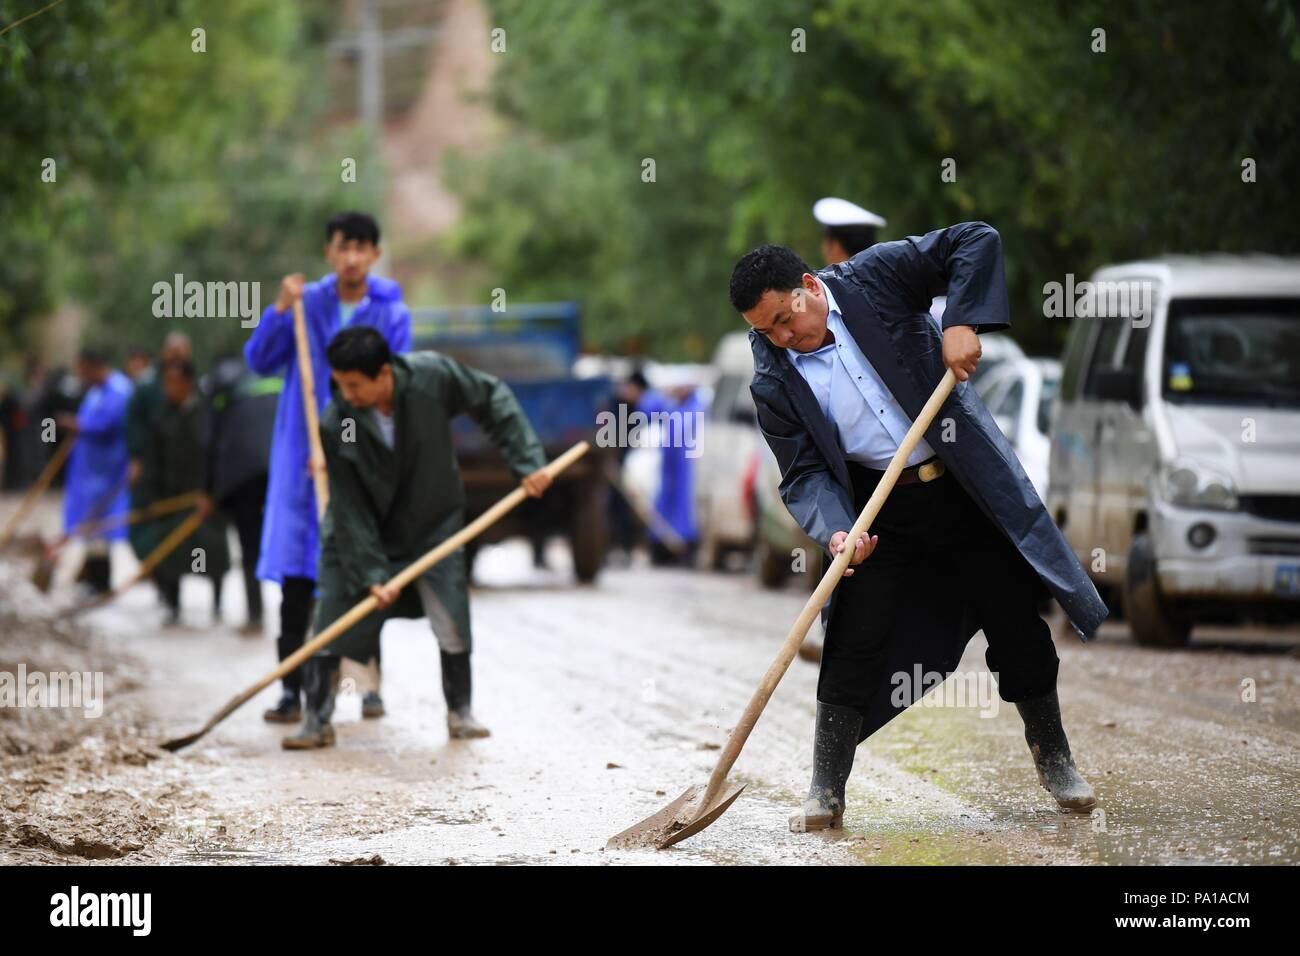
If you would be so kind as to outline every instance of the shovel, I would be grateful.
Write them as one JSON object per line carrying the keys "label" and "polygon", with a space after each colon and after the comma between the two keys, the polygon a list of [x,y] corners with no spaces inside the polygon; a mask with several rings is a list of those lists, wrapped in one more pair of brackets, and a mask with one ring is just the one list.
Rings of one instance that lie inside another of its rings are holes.
{"label": "shovel", "polygon": [[909,457],[956,383],[954,372],[948,370],[912,425],[848,535],[845,548],[838,554],[805,605],[751,698],[720,756],[705,787],[692,786],[661,810],[612,837],[607,844],[609,849],[666,848],[703,830],[725,812],[745,788],[743,784],[727,785],[727,776],[777,685],[790,665],[813,622],[847,569],[854,550],[851,544],[867,531],[893,488]]}
{"label": "shovel", "polygon": [[314,376],[302,297],[298,296],[293,303],[296,352],[310,454],[309,466],[314,485],[318,520],[322,520],[329,501],[329,487],[324,454],[319,431],[319,420],[314,383]]}
{"label": "shovel", "polygon": [[131,578],[114,590],[91,598],[74,606],[68,614],[75,616],[115,600],[135,585],[149,576],[161,562],[190,537],[204,521],[205,515],[197,509],[177,526],[147,555]]}
{"label": "shovel", "polygon": [[[175,496],[114,516],[88,518],[62,535],[44,550],[33,573],[32,581],[39,590],[48,592],[59,555],[63,547],[75,537],[90,538],[116,528],[150,520],[185,509],[198,501],[200,492],[193,491]],[[95,509],[97,515],[101,515],[111,501],[120,492],[119,488],[111,491],[102,506]]]}
{"label": "shovel", "polygon": [[64,440],[55,451],[21,502],[0,533],[0,551],[4,550],[12,540],[22,522],[49,486],[64,464],[76,440],[74,436]]}
{"label": "shovel", "polygon": [[[264,688],[294,669],[379,607],[376,598],[372,595],[363,600],[284,660],[277,667],[226,704],[197,732],[161,743],[162,749],[175,752],[194,743]],[[526,499],[527,493],[521,486],[513,490],[472,522],[426,553],[387,582],[386,587],[403,589],[430,568],[477,536]],[[590,446],[582,440],[544,467],[553,479],[587,452]]]}

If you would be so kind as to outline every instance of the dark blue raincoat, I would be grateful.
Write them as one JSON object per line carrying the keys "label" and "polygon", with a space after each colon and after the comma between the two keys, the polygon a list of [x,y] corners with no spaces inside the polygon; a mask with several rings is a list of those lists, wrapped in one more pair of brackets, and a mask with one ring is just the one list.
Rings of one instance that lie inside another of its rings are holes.
{"label": "dark blue raincoat", "polygon": [[[852,258],[818,273],[833,295],[850,333],[909,418],[914,420],[946,372],[942,357],[942,335],[928,311],[933,296],[948,295],[942,326],[973,325],[979,333],[1006,329],[1010,325],[1000,239],[996,230],[983,222],[972,222],[870,247]],[[1108,613],[1092,582],[1043,505],[1015,453],[968,381],[957,385],[924,435],[928,443],[980,508],[1023,555],[1084,641],[1089,640]],[[786,353],[757,332],[749,333],[756,369],[751,386],[760,427],[783,473],[779,492],[791,514],[809,536],[826,548],[833,532],[850,529],[857,516],[849,473],[834,429]],[[952,673],[980,623],[968,607],[944,633],[890,635],[891,651],[882,657],[881,673],[862,730],[864,738],[901,712],[891,703],[891,675],[921,665],[923,672]],[[943,442],[944,421],[951,418],[953,441]],[[827,625],[834,607],[834,593],[821,613]]]}

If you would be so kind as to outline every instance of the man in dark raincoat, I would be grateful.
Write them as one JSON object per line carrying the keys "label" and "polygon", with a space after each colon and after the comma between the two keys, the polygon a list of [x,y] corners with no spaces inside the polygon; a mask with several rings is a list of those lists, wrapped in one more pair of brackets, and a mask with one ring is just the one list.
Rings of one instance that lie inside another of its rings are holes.
{"label": "man in dark raincoat", "polygon": [[[844,791],[856,746],[936,684],[912,675],[951,674],[975,630],[982,628],[989,643],[986,659],[1003,699],[1017,704],[1041,783],[1064,809],[1086,810],[1096,802],[1094,793],[1075,767],[1060,719],[1056,688],[1058,661],[1048,627],[1036,610],[1044,591],[1054,596],[1081,637],[1088,640],[1106,615],[1106,607],[1036,494],[1007,441],[967,382],[980,354],[977,333],[1009,327],[1000,238],[989,225],[975,221],[869,248],[816,274],[784,246],[764,246],[743,256],[731,274],[730,301],[749,323],[756,370],[751,387],[762,431],[781,467],[781,497],[804,531],[830,554],[854,547],[852,563],[823,612],[826,637],[819,681],[813,777],[808,798],[790,822],[795,831],[838,827],[844,811]],[[847,534],[916,416],[948,369],[960,380],[929,427],[866,537],[848,543]],[[947,293],[942,329],[928,311],[933,297]]]}
{"label": "man in dark raincoat", "polygon": [[[174,331],[165,336],[159,356],[158,368],[148,362],[132,376],[134,389],[127,407],[125,427],[127,447],[130,458],[129,477],[131,488],[131,508],[138,509],[145,505],[139,486],[145,453],[155,420],[165,404],[161,384],[161,367],[172,362],[187,362],[193,360],[192,342],[184,332]],[[128,527],[127,536],[137,557],[143,561],[158,538],[147,523],[137,522]]]}
{"label": "man in dark raincoat", "polygon": [[[163,404],[154,417],[146,435],[136,496],[141,506],[189,492],[207,489],[210,429],[207,406],[198,393],[192,362],[171,360],[160,371]],[[167,624],[176,625],[180,618],[180,580],[185,574],[198,573],[208,577],[212,584],[214,618],[220,620],[222,583],[230,564],[226,523],[205,493],[198,504],[207,517],[203,523],[159,564],[152,575],[168,609]],[[188,511],[144,523],[147,530],[145,545],[150,551],[190,515]]]}
{"label": "man in dark raincoat", "polygon": [[428,617],[439,644],[449,735],[454,738],[488,736],[471,711],[470,653],[472,644],[464,551],[460,549],[424,573],[413,586],[400,594],[385,586],[392,577],[462,527],[465,496],[452,443],[451,420],[467,412],[490,437],[530,495],[539,497],[550,484],[543,447],[511,391],[500,380],[433,351],[395,355],[377,330],[361,327],[342,330],[330,343],[327,353],[337,394],[322,416],[320,428],[329,474],[330,500],[322,526],[318,634],[369,594],[378,599],[381,610],[360,621],[308,663],[304,722],[299,733],[282,741],[287,749],[306,749],[333,744],[332,714],[342,655],[363,663],[377,654],[381,627],[388,617]]}

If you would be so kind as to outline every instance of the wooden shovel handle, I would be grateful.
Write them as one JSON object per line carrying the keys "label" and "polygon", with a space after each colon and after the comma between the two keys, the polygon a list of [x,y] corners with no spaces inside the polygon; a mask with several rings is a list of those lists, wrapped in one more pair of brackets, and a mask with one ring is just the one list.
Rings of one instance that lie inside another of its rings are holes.
{"label": "wooden shovel handle", "polygon": [[[267,686],[292,671],[317,652],[335,640],[355,624],[377,609],[378,603],[372,595],[355,605],[254,684],[231,700],[209,720],[193,739],[202,736]],[[467,543],[525,500],[527,493],[522,487],[517,487],[481,515],[453,535],[430,550],[387,582],[385,586],[400,589],[405,587],[430,568]],[[543,468],[553,479],[585,454],[591,446],[585,441],[580,441]]]}
{"label": "wooden shovel handle", "polygon": [[17,509],[8,521],[0,535],[0,551],[8,545],[22,522],[51,483],[66,461],[76,440],[75,435],[65,439],[58,447],[20,503]]}
{"label": "wooden shovel handle", "polygon": [[908,459],[956,383],[955,374],[949,369],[911,426],[848,535],[845,548],[838,554],[803,608],[732,732],[711,775],[705,792],[695,812],[697,816],[706,811],[721,790],[729,772],[772,694],[801,646],[811,625],[841,579],[854,551],[853,543],[868,530],[892,490]]}
{"label": "wooden shovel handle", "polygon": [[329,491],[324,452],[319,433],[319,418],[314,383],[314,375],[302,298],[298,297],[293,301],[294,326],[297,360],[310,452],[309,466],[315,489],[318,520],[323,518],[329,499]]}
{"label": "wooden shovel handle", "polygon": [[163,560],[190,537],[204,520],[202,512],[197,509],[177,526],[147,555],[134,575],[122,585],[108,593],[94,598],[78,606],[71,612],[75,615],[110,602],[150,575]]}

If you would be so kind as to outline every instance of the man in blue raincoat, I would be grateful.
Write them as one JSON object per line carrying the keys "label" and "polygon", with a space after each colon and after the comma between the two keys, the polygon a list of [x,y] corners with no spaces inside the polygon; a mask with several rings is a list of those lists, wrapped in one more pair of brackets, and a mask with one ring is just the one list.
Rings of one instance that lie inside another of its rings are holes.
{"label": "man in blue raincoat", "polygon": [[[731,303],[748,321],[756,369],[751,387],[760,428],[782,468],[781,497],[800,526],[831,555],[853,547],[852,563],[823,612],[826,635],[818,687],[813,776],[808,798],[789,824],[797,831],[839,827],[843,817],[845,787],[857,745],[932,687],[924,675],[953,673],[973,632],[982,628],[988,641],[987,664],[997,678],[999,694],[1019,710],[1040,781],[1064,810],[1088,810],[1096,795],[1076,769],[1063,728],[1056,691],[1058,661],[1049,628],[1036,611],[1041,597],[1050,592],[1084,641],[1090,638],[1107,614],[1095,588],[1043,506],[1009,444],[967,381],[980,356],[977,334],[1010,326],[999,235],[986,223],[972,222],[873,246],[816,274],[788,248],[766,245],[745,255],[732,270]],[[915,450],[872,526],[872,535],[850,543],[847,534],[924,404],[947,369],[960,380]],[[947,293],[942,327],[929,313],[932,298]]]}
{"label": "man in blue raincoat", "polygon": [[[697,450],[687,445],[699,439],[699,430],[697,426],[703,407],[693,388],[683,388],[672,396],[649,390],[637,407],[652,420],[661,422],[656,438],[660,449],[660,481],[654,504],[655,509],[681,540],[687,549],[684,555],[674,555],[656,536],[652,527],[649,533],[652,541],[651,558],[655,564],[693,564],[698,535],[694,504],[694,481]],[[688,424],[685,416],[696,416],[697,422]]]}
{"label": "man in blue raincoat", "polygon": [[[393,352],[407,352],[411,342],[410,316],[397,282],[369,274],[380,255],[380,230],[374,219],[365,213],[345,212],[332,217],[326,225],[325,256],[334,271],[311,284],[300,274],[285,276],[276,302],[268,306],[243,352],[252,372],[284,378],[276,414],[257,578],[277,582],[282,588],[281,620],[277,651],[282,661],[302,646],[311,620],[319,555],[318,511],[309,464],[310,456],[294,336],[293,303],[300,295],[303,301],[318,410],[330,401],[330,373],[325,349],[340,328],[370,325],[382,334]],[[301,718],[302,671],[298,669],[283,679],[281,701],[263,715],[269,722],[294,723]],[[371,692],[362,703],[368,717],[383,713],[377,692]]]}
{"label": "man in blue raincoat", "polygon": [[[75,415],[60,415],[55,424],[70,433],[76,442],[69,456],[64,499],[64,528],[69,532],[83,521],[122,515],[129,509],[128,469],[129,465],[125,425],[126,411],[132,392],[132,382],[121,372],[112,368],[104,353],[86,348],[78,359],[78,374],[87,389]],[[111,587],[110,543],[126,537],[126,528],[120,525],[87,542],[86,580],[95,592],[107,592]]]}

